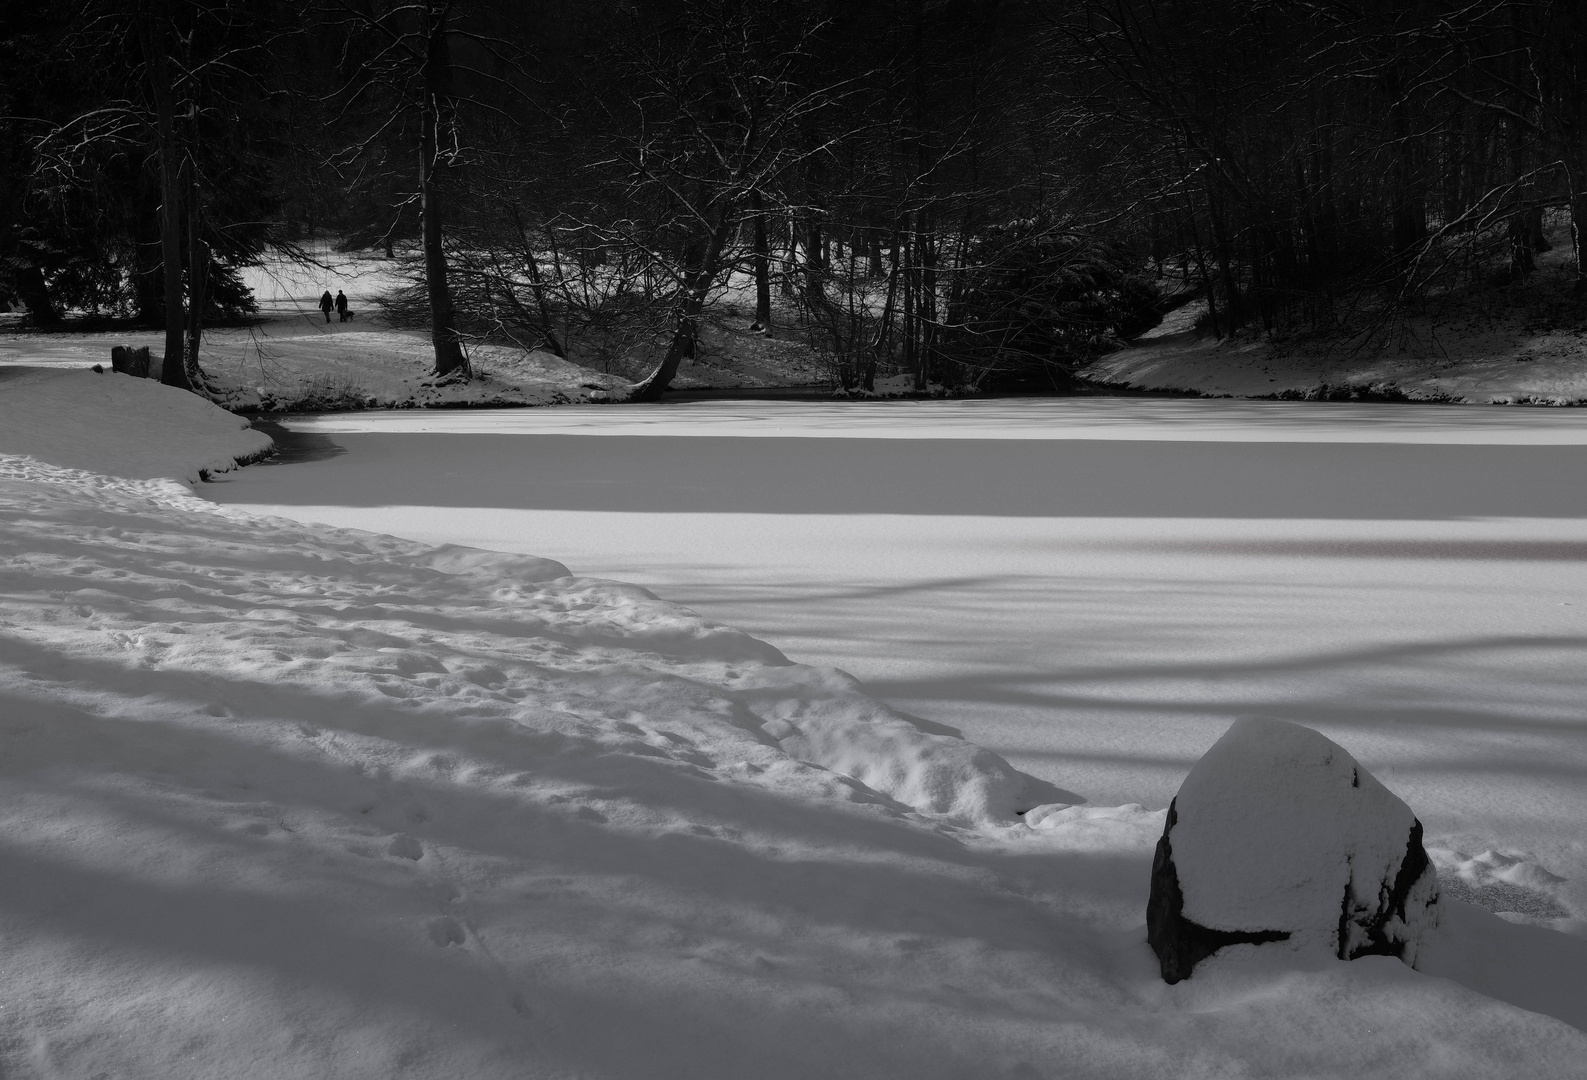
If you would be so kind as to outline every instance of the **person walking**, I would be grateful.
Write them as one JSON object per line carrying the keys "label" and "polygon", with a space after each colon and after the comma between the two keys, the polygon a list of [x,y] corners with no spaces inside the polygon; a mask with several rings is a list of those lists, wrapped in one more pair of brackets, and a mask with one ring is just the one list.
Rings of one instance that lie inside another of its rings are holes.
{"label": "person walking", "polygon": [[346,322],[348,318],[348,300],[344,293],[338,289],[334,302],[335,308],[338,313],[339,321]]}
{"label": "person walking", "polygon": [[330,313],[335,305],[332,296],[328,290],[322,294],[319,303],[319,307],[322,311],[324,315],[326,323],[330,323]]}

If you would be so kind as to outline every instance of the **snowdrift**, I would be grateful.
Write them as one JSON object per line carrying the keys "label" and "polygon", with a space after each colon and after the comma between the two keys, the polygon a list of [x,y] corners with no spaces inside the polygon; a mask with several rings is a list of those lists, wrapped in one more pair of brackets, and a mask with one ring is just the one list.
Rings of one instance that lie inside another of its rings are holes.
{"label": "snowdrift", "polygon": [[[124,481],[20,458],[0,458],[0,551],[7,553],[6,596],[31,598],[39,619],[18,628],[33,647],[131,671],[155,669],[183,684],[247,671],[250,684],[342,704],[368,734],[413,733],[416,717],[488,730],[493,749],[508,732],[525,732],[519,766],[532,768],[549,733],[556,747],[591,753],[638,753],[696,766],[728,757],[782,775],[791,756],[843,775],[799,781],[843,789],[843,797],[890,798],[898,808],[977,823],[1012,820],[1024,779],[996,755],[953,738],[922,732],[839,672],[798,666],[764,643],[623,583],[574,577],[553,561],[449,547],[437,549],[391,537],[259,519],[198,500],[169,481]],[[45,584],[69,585],[76,602],[61,608]],[[205,725],[218,703],[207,700],[189,722]]]}

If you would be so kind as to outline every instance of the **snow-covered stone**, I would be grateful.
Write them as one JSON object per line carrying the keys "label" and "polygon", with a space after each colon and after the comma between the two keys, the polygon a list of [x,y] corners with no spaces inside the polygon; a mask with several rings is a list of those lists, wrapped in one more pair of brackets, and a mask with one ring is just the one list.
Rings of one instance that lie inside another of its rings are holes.
{"label": "snow-covered stone", "polygon": [[1424,935],[1438,923],[1438,880],[1422,843],[1422,827],[1407,805],[1368,773],[1343,748],[1311,729],[1270,718],[1239,719],[1190,771],[1171,806],[1153,864],[1147,935],[1169,984],[1189,977],[1197,963],[1228,944],[1284,941],[1294,948],[1325,947],[1343,960],[1368,955],[1395,955],[1414,967]]}

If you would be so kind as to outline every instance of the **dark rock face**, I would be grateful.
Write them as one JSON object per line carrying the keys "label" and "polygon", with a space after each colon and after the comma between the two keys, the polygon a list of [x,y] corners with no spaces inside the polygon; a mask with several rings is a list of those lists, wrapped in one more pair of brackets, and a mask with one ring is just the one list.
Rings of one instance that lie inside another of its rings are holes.
{"label": "dark rock face", "polygon": [[1355,762],[1346,751],[1313,730],[1276,720],[1239,720],[1190,772],[1170,808],[1154,859],[1147,913],[1148,941],[1159,959],[1163,979],[1171,984],[1190,977],[1196,965],[1226,945],[1289,942],[1291,948],[1326,948],[1343,961],[1366,955],[1393,955],[1414,967],[1423,935],[1438,924],[1438,879],[1422,844],[1422,827],[1407,806]]}
{"label": "dark rock face", "polygon": [[1173,860],[1170,834],[1177,820],[1176,807],[1172,802],[1168,810],[1165,831],[1155,850],[1147,912],[1148,942],[1159,957],[1162,978],[1170,985],[1189,977],[1195,965],[1224,946],[1245,943],[1258,944],[1289,939],[1290,935],[1287,931],[1266,930],[1247,932],[1213,930],[1198,924],[1183,916],[1183,898]]}
{"label": "dark rock face", "polygon": [[[1417,917],[1417,905],[1427,906],[1437,901],[1436,874],[1423,845],[1423,829],[1419,820],[1413,819],[1405,855],[1392,884],[1364,902],[1356,897],[1351,886],[1347,887],[1341,911],[1336,955],[1341,959],[1352,960],[1364,955],[1385,955],[1405,959],[1409,940],[1395,934],[1395,927],[1410,925]],[[1430,902],[1424,896],[1430,883],[1433,892]],[[1414,966],[1414,954],[1406,961]]]}

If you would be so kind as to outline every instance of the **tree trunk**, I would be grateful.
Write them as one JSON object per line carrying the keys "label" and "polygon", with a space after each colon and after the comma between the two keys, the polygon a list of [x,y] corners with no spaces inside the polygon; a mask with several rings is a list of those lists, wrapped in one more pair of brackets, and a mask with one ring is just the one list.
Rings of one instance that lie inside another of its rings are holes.
{"label": "tree trunk", "polygon": [[[1226,333],[1233,334],[1243,322],[1243,306],[1241,300],[1241,290],[1231,258],[1231,243],[1221,206],[1209,188],[1207,195],[1210,231],[1214,252],[1224,289],[1224,321]],[[1209,304],[1212,290],[1209,284]]]}
{"label": "tree trunk", "polygon": [[812,218],[807,226],[806,239],[806,255],[805,264],[807,287],[812,292],[819,291],[827,268],[825,246],[821,225],[817,219]]}
{"label": "tree trunk", "polygon": [[175,131],[174,110],[169,74],[168,37],[163,11],[157,7],[154,15],[142,24],[141,35],[155,104],[161,189],[161,248],[165,317],[165,342],[160,381],[164,384],[191,391],[185,360],[184,325],[182,298],[182,233],[181,164]]}
{"label": "tree trunk", "polygon": [[203,315],[206,299],[209,248],[202,238],[201,227],[201,210],[196,162],[190,157],[187,164],[189,183],[187,207],[189,264],[188,269],[188,297],[187,346],[184,353],[186,367],[185,374],[191,388],[204,386],[204,379],[199,362]]}
{"label": "tree trunk", "polygon": [[914,372],[917,354],[916,343],[916,307],[917,273],[915,239],[912,229],[903,233],[902,276],[903,293],[900,323],[901,329],[901,361],[905,370]]}
{"label": "tree trunk", "polygon": [[769,241],[764,213],[763,197],[757,188],[750,193],[751,209],[754,216],[753,225],[753,265],[756,287],[756,310],[754,323],[751,329],[768,337],[772,337],[772,326]]}
{"label": "tree trunk", "polygon": [[707,294],[719,271],[722,251],[731,228],[729,210],[725,207],[717,214],[698,264],[687,273],[684,290],[675,313],[674,332],[666,354],[652,374],[636,387],[631,397],[635,401],[656,401],[669,386],[682,360],[692,355],[698,332],[698,322]]}
{"label": "tree trunk", "polygon": [[554,333],[552,315],[545,294],[544,285],[539,272],[537,258],[516,204],[508,208],[520,237],[524,263],[529,275],[541,323],[540,331],[545,341],[559,358],[566,359],[566,352]]}
{"label": "tree trunk", "polygon": [[780,287],[782,294],[786,297],[793,297],[796,291],[795,274],[796,233],[797,233],[796,219],[790,214],[789,221],[787,243],[781,262],[781,272]]}
{"label": "tree trunk", "polygon": [[[1527,126],[1512,116],[1506,122],[1510,168],[1513,186],[1508,227],[1511,252],[1511,275],[1516,281],[1535,270],[1535,252],[1533,218],[1535,195],[1532,183],[1524,178],[1527,171],[1528,159],[1526,142]],[[1520,90],[1526,73],[1525,50],[1520,22],[1522,16],[1518,6],[1511,3],[1509,7],[1510,21],[1510,79],[1517,90],[1511,94],[1512,111],[1520,115],[1528,104]],[[1541,213],[1539,209],[1537,232],[1541,233]]]}
{"label": "tree trunk", "polygon": [[876,373],[879,360],[887,348],[889,335],[891,329],[900,268],[899,253],[901,242],[901,233],[895,231],[890,250],[890,265],[887,290],[876,334],[861,382],[862,387],[867,391],[874,391]]}
{"label": "tree trunk", "polygon": [[924,391],[929,384],[932,362],[936,349],[937,310],[936,237],[933,220],[927,211],[923,210],[918,213],[919,230],[917,247],[920,253],[920,280],[917,310],[920,329],[920,347],[915,375],[915,390]]}
{"label": "tree trunk", "polygon": [[420,190],[422,234],[427,292],[431,314],[431,333],[435,359],[434,375],[438,378],[459,377],[467,379],[471,374],[456,331],[454,306],[448,282],[448,266],[443,246],[442,205],[436,173],[440,111],[449,100],[451,64],[446,33],[446,6],[427,0],[424,10],[427,30],[420,140]]}
{"label": "tree trunk", "polygon": [[42,272],[38,266],[28,263],[20,268],[17,278],[18,297],[24,305],[31,323],[38,326],[56,325],[62,321],[62,314],[51,298]]}
{"label": "tree trunk", "polygon": [[1587,147],[1577,146],[1567,159],[1566,177],[1570,187],[1569,205],[1573,253],[1575,260],[1572,287],[1573,294],[1579,297],[1587,294]]}
{"label": "tree trunk", "polygon": [[1391,240],[1394,258],[1409,261],[1416,247],[1427,237],[1424,196],[1415,174],[1414,152],[1405,103],[1402,99],[1400,72],[1394,68],[1387,77],[1386,86],[1393,139],[1390,173],[1391,191]]}

